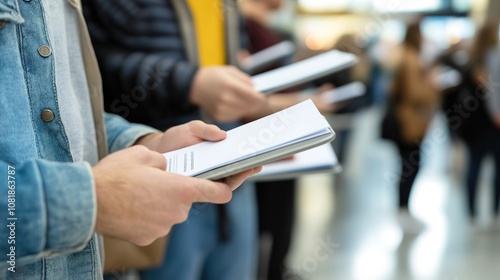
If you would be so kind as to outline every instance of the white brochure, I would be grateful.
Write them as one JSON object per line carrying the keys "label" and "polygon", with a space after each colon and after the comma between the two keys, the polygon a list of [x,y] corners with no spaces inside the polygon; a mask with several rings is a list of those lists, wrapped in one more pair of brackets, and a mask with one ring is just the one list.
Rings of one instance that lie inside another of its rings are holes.
{"label": "white brochure", "polygon": [[354,65],[358,60],[356,56],[352,54],[343,52],[336,50],[332,50],[304,60],[257,75],[252,77],[252,81],[256,90],[265,93],[271,93],[313,80],[344,69]]}
{"label": "white brochure", "polygon": [[283,158],[288,156],[332,141],[335,134],[326,120],[319,112],[311,100],[307,100],[294,106],[231,130],[227,132],[227,138],[218,142],[205,142],[163,154],[167,161],[167,171],[184,175],[212,179],[220,179],[244,170]]}
{"label": "white brochure", "polygon": [[338,173],[342,171],[342,168],[338,161],[337,157],[330,143],[328,143],[294,155],[292,159],[287,159],[271,163],[264,165],[261,172],[251,177],[252,180],[259,181],[268,181],[288,179],[293,179],[303,175],[318,173]]}
{"label": "white brochure", "polygon": [[284,41],[277,44],[256,53],[244,59],[241,64],[242,68],[248,72],[253,73],[282,59],[288,57],[292,57],[295,51],[295,46],[292,42],[288,41]]}

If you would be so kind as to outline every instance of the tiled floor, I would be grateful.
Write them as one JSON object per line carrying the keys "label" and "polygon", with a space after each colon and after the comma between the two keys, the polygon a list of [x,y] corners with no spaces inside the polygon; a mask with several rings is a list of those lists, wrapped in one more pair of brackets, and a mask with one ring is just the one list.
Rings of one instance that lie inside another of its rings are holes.
{"label": "tiled floor", "polygon": [[[370,280],[389,279],[483,280],[500,279],[500,230],[492,228],[478,230],[469,226],[465,209],[462,178],[463,174],[464,150],[459,147],[452,148],[441,116],[437,117],[427,138],[423,155],[423,165],[412,194],[410,210],[427,224],[426,230],[418,236],[404,236],[395,221],[398,163],[397,151],[391,144],[380,139],[378,130],[381,117],[380,109],[371,109],[357,114],[353,122],[354,129],[348,142],[344,171],[341,176],[321,175],[306,176],[300,179],[298,216],[292,249],[288,259],[290,267],[305,279],[323,280],[330,279],[348,280],[353,279]],[[490,222],[491,196],[491,160],[484,165],[480,185],[479,202],[480,208],[479,213],[482,223]],[[331,124],[335,130],[335,121]]]}

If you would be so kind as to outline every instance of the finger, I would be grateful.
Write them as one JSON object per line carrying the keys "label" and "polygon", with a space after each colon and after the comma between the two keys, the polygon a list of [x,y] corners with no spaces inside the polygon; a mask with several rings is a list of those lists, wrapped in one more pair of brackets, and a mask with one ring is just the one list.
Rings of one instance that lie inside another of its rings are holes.
{"label": "finger", "polygon": [[195,192],[195,196],[193,202],[205,202],[217,204],[222,204],[226,203],[230,201],[232,197],[232,189],[226,184],[212,181],[203,179],[191,178],[195,180],[195,181],[191,186]]}
{"label": "finger", "polygon": [[265,95],[254,90],[253,85],[249,85],[242,83],[234,83],[232,88],[235,93],[236,93],[237,97],[241,98],[244,102],[264,102],[265,100]]}
{"label": "finger", "polygon": [[239,81],[244,83],[250,86],[252,85],[252,80],[250,76],[245,73],[234,67],[231,67],[229,73]]}
{"label": "finger", "polygon": [[243,182],[251,176],[261,171],[261,167],[258,167],[233,175],[229,177],[225,178],[224,182],[233,190],[234,190],[240,186]]}
{"label": "finger", "polygon": [[224,111],[233,112],[233,111],[238,112],[246,112],[246,110],[248,110],[249,105],[247,101],[240,97],[236,94],[226,94],[223,98],[221,103],[224,107],[221,107]]}
{"label": "finger", "polygon": [[239,100],[233,96],[234,97],[229,97],[233,100],[228,100],[224,104],[219,107],[217,112],[215,112],[213,117],[218,121],[223,122],[229,122],[236,121],[242,118],[249,110],[248,104],[243,102]]}
{"label": "finger", "polygon": [[236,121],[240,119],[243,115],[247,113],[249,107],[247,103],[237,97],[236,94],[230,94],[224,94],[219,103],[212,113],[212,117],[216,120],[220,122],[227,122]]}
{"label": "finger", "polygon": [[243,61],[251,55],[247,50],[243,49],[239,51],[238,52],[237,57],[239,62],[242,63],[242,61]]}
{"label": "finger", "polygon": [[193,121],[189,123],[189,127],[192,135],[202,140],[211,141],[219,141],[225,139],[227,135],[225,131],[222,130],[216,126],[207,124],[200,121]]}
{"label": "finger", "polygon": [[253,172],[253,175],[257,174],[261,172],[263,168],[262,166],[257,166],[259,167],[255,167],[253,170],[254,174]]}
{"label": "finger", "polygon": [[165,171],[167,167],[167,164],[166,159],[162,154],[152,151],[150,151],[148,156],[148,160],[147,162],[150,167],[152,167]]}
{"label": "finger", "polygon": [[166,170],[166,161],[165,157],[161,154],[157,152],[149,150],[149,149],[144,146],[140,145],[137,145],[127,149],[135,152],[137,157],[135,158],[138,159],[142,163],[150,167],[152,167],[157,168],[162,170]]}
{"label": "finger", "polygon": [[334,87],[334,85],[330,83],[326,83],[324,84],[317,89],[317,92],[320,93],[324,93],[328,91],[333,89]]}

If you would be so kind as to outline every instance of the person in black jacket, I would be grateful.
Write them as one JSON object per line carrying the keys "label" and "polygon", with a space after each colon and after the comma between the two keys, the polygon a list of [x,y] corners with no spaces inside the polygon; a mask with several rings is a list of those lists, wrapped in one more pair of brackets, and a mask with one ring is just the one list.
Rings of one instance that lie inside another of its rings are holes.
{"label": "person in black jacket", "polygon": [[[83,7],[103,78],[106,110],[119,114],[131,121],[147,124],[162,130],[177,124],[196,119],[214,122],[225,130],[236,127],[240,119],[264,104],[265,97],[254,90],[249,77],[236,68],[239,50],[246,47],[235,1],[163,0],[84,0]],[[195,204],[186,222],[173,228],[163,264],[159,267],[142,273],[142,279],[233,279],[252,280],[256,278],[257,218],[254,186],[248,182],[233,193],[233,201],[223,207],[207,204]],[[211,42],[217,47],[210,50]],[[213,30],[208,29],[211,25],[215,26]]]}
{"label": "person in black jacket", "polygon": [[[201,118],[200,108],[217,121],[222,122],[236,121],[263,104],[264,98],[253,90],[247,75],[231,66],[224,65],[208,67],[202,67],[197,47],[196,29],[193,23],[186,1],[134,0],[130,1],[120,0],[101,1],[83,0],[85,16],[99,62],[106,94],[105,99],[105,110],[122,116],[133,122],[146,123],[161,130],[184,122]],[[227,44],[227,54],[226,61],[228,65],[237,65],[237,51],[247,47],[247,38],[239,35],[244,34],[244,26],[236,19],[234,24],[241,27],[226,33]],[[226,8],[226,13],[231,13],[231,18],[238,17],[234,3],[217,8]],[[226,20],[226,30],[233,23]],[[239,98],[230,98],[231,93]],[[177,13],[184,9],[185,13]]]}
{"label": "person in black jacket", "polygon": [[476,216],[476,192],[479,173],[482,160],[489,154],[493,155],[495,162],[495,173],[493,202],[494,214],[498,218],[500,203],[500,125],[495,123],[495,115],[489,111],[488,104],[495,101],[498,94],[491,83],[499,79],[500,77],[490,77],[490,71],[488,67],[488,60],[498,46],[498,23],[486,23],[478,32],[471,54],[472,64],[468,71],[463,76],[463,86],[453,106],[453,111],[448,111],[450,126],[465,143],[469,151],[469,157],[466,182],[467,190],[467,202],[469,214],[473,223]]}

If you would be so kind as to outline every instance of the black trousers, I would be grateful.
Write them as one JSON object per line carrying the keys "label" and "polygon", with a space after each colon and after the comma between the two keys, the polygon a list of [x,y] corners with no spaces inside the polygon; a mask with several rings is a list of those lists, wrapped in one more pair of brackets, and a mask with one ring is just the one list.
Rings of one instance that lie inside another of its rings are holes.
{"label": "black trousers", "polygon": [[500,205],[500,157],[500,131],[488,131],[482,133],[474,140],[466,142],[469,152],[469,160],[467,170],[467,176],[466,180],[467,190],[467,203],[470,217],[473,218],[476,216],[476,202],[475,204],[476,197],[477,183],[480,171],[481,163],[487,155],[493,155],[495,163],[495,175],[493,187],[494,191],[493,200],[494,214],[498,217]]}
{"label": "black trousers", "polygon": [[390,104],[383,119],[381,126],[381,137],[394,142],[397,146],[401,160],[401,174],[399,180],[399,209],[408,209],[410,195],[414,182],[420,168],[420,160],[421,156],[420,147],[420,140],[412,143],[403,142],[401,126],[395,114],[396,108],[394,104]]}
{"label": "black trousers", "polygon": [[401,163],[402,163],[400,179],[399,184],[399,209],[408,209],[409,200],[411,191],[416,177],[420,168],[420,160],[421,156],[419,144],[406,144],[402,142],[396,142],[401,158]]}
{"label": "black trousers", "polygon": [[260,233],[270,233],[273,239],[267,275],[267,280],[278,280],[282,279],[285,272],[285,266],[284,262],[290,246],[293,226],[295,215],[295,180],[284,180],[286,181],[263,182],[257,183],[257,192],[259,216],[259,229]]}

